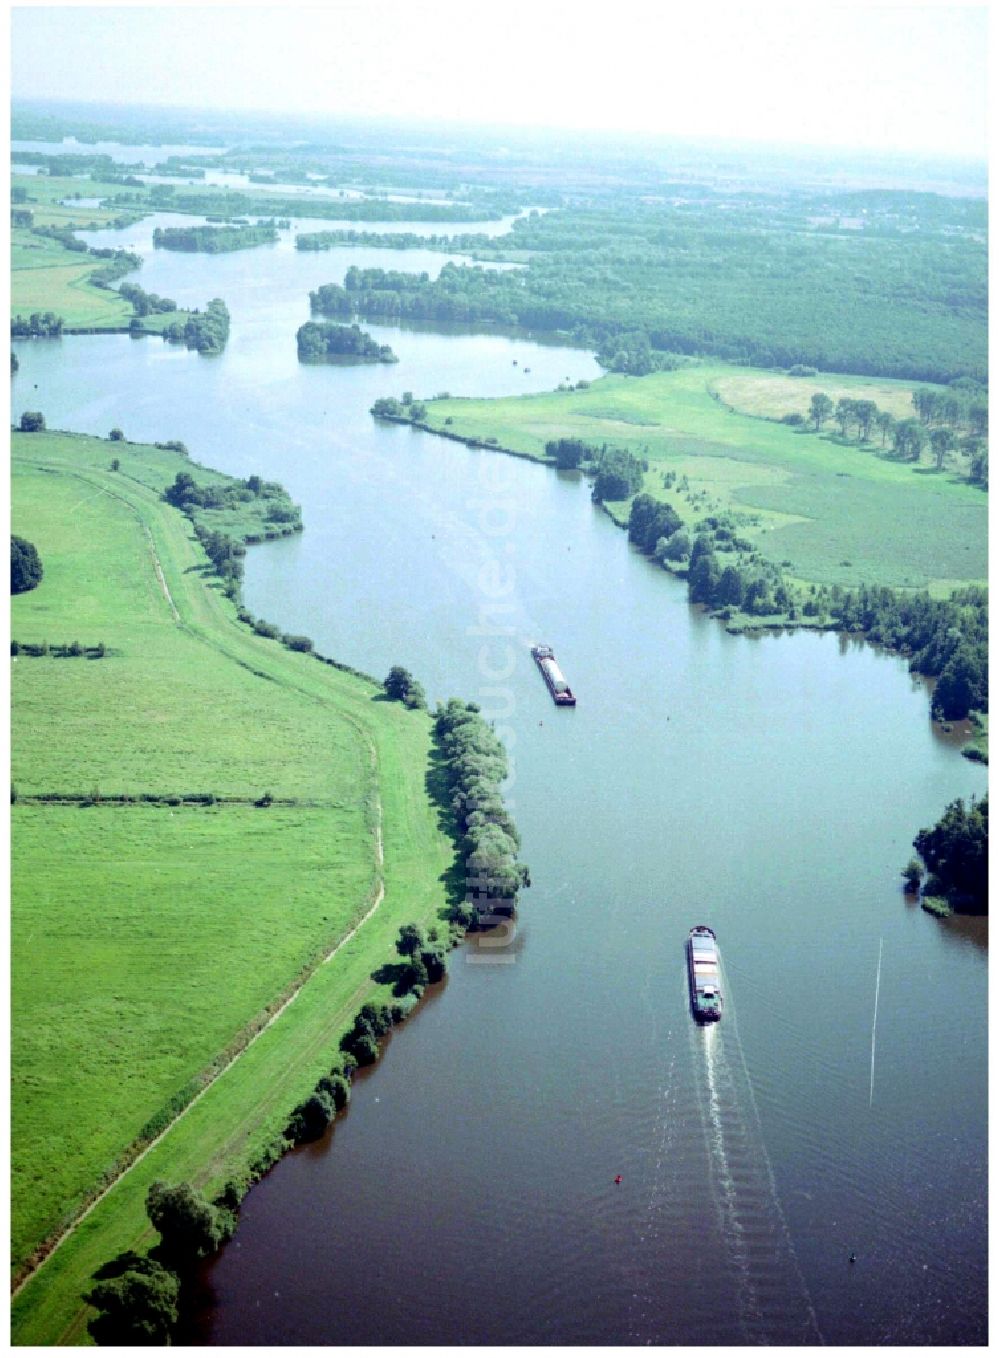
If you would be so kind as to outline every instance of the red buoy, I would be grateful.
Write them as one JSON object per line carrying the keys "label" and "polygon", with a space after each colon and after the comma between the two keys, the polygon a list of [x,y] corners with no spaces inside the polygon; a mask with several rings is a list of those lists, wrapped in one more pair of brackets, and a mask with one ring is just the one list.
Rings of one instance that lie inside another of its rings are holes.
{"label": "red buoy", "polygon": [[615,1177],[614,1181],[616,1185],[620,1185],[622,1182],[622,1175],[618,1173]]}

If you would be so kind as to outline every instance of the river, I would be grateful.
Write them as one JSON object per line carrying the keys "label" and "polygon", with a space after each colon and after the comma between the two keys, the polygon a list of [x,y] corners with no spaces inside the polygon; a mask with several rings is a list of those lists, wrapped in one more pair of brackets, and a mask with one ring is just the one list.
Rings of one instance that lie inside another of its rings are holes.
{"label": "river", "polygon": [[[191,1339],[214,1344],[593,1343],[984,1343],[986,1338],[986,921],[936,921],[903,900],[899,875],[916,829],[935,820],[951,798],[984,792],[987,776],[929,724],[927,690],[897,658],[831,634],[735,638],[688,606],[684,587],[634,554],[577,477],[371,420],[367,408],[379,394],[501,395],[599,375],[591,355],[514,336],[366,326],[400,355],[397,367],[301,367],[293,332],[308,316],[307,292],[355,265],[437,271],[446,255],[362,249],[295,253],[289,232],[274,246],[219,257],[152,252],[150,218],[125,232],[88,233],[91,243],[129,245],[147,256],[141,284],[191,306],[222,295],[233,313],[230,345],[219,359],[120,334],[19,342],[12,410],[43,409],[50,427],[185,441],[196,459],[231,472],[280,478],[304,507],[305,534],[249,552],[244,596],[251,611],[313,637],[319,649],[378,675],[401,662],[437,697],[475,697],[498,722],[513,758],[510,795],[532,876],[512,942],[472,941],[453,955],[448,980],[395,1035],[330,1136],[285,1158],[245,1200],[236,1238],[206,1270]],[[724,960],[727,1013],[717,1030],[695,1029],[686,1008],[683,939],[702,920],[716,927]],[[526,650],[534,639],[552,643],[580,699],[575,711],[556,711]],[[872,1025],[880,939],[883,959],[871,1090]]]}

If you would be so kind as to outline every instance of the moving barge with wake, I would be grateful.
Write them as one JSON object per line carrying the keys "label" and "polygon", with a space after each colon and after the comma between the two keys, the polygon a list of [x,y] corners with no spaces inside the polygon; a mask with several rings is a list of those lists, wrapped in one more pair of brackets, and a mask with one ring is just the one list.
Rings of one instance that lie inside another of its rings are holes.
{"label": "moving barge with wake", "polygon": [[722,1000],[718,948],[714,931],[707,926],[699,925],[690,930],[687,945],[689,982],[692,1012],[696,1020],[703,1023],[719,1021],[722,1011]]}
{"label": "moving barge with wake", "polygon": [[551,647],[544,645],[536,645],[531,647],[531,653],[548,687],[554,702],[559,706],[575,707],[576,699],[556,661]]}

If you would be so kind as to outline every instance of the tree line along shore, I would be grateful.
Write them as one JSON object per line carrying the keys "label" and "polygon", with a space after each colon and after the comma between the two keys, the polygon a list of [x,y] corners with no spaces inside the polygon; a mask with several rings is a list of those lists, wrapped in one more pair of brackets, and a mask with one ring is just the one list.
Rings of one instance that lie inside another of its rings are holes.
{"label": "tree line along shore", "polygon": [[[954,446],[979,409],[982,389],[935,390],[855,381],[856,396],[823,397],[841,420],[787,421],[780,412],[764,418],[752,408],[754,384],[773,391],[774,374],[707,364],[636,378],[615,375],[553,393],[490,400],[382,398],[372,406],[373,416],[406,422],[481,447],[534,458],[561,470],[581,470],[591,478],[593,499],[627,531],[633,544],[664,568],[687,579],[691,600],[706,607],[732,630],[790,626],[830,627],[857,632],[910,656],[915,670],[936,678],[934,715],[952,722],[986,710],[988,701],[985,452],[978,435],[972,456],[956,448],[950,461],[866,440],[855,422],[857,409],[879,411],[872,392],[899,412],[896,428],[919,425],[921,451],[944,429]],[[843,390],[844,377],[816,374],[786,382],[786,402],[807,407],[814,382]],[[729,395],[751,408],[740,409],[717,398],[732,378],[742,385]]]}

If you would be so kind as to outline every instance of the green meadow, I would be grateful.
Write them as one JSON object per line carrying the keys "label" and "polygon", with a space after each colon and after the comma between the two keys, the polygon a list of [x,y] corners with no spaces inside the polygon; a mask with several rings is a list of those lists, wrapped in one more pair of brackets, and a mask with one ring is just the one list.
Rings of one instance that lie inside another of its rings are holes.
{"label": "green meadow", "polygon": [[[760,416],[806,405],[813,390],[850,391],[855,397],[878,389],[884,407],[906,411],[912,384],[825,376],[803,379],[795,405],[786,408],[787,387],[775,393],[775,374],[708,362],[639,378],[608,374],[584,389],[498,399],[451,399],[428,402],[426,424],[431,428],[543,459],[545,442],[565,436],[626,447],[649,461],[644,490],[672,504],[689,525],[710,514],[726,511],[751,516],[743,530],[766,558],[783,565],[791,578],[817,583],[855,585],[864,582],[945,593],[958,584],[985,581],[987,574],[987,499],[982,490],[969,484],[960,464],[937,472],[926,458],[919,464],[897,462],[877,444],[859,445],[829,431],[799,430]],[[608,505],[616,519],[627,518],[629,504]],[[687,485],[664,487],[664,475],[672,472]]]}
{"label": "green meadow", "polygon": [[[12,957],[12,1262],[16,1272],[72,1220],[145,1127],[207,1085],[206,1091],[49,1257],[14,1300],[15,1343],[86,1342],[84,1292],[94,1268],[123,1249],[154,1243],[142,1206],[149,1181],[187,1179],[211,1191],[249,1167],[325,1069],[360,1002],[378,990],[370,973],[388,958],[400,923],[435,919],[454,851],[425,792],[431,729],[427,716],[381,700],[379,687],[251,634],[210,575],[189,521],[159,498],[178,470],[192,470],[200,484],[215,476],[170,451],[68,434],[13,435],[12,530],[36,543],[45,569],[39,588],[12,600],[12,635],[22,642],[105,644],[104,658],[17,655],[12,664]],[[225,1061],[304,980],[296,999],[228,1069]],[[321,961],[371,909],[385,891],[373,914],[327,966]],[[81,795],[77,805],[45,802],[51,793]]]}
{"label": "green meadow", "polygon": [[31,313],[50,311],[62,317],[66,327],[72,329],[119,329],[127,327],[132,314],[132,306],[115,291],[94,287],[88,279],[104,262],[68,250],[56,240],[37,236],[24,229],[14,229],[12,235],[10,314],[28,317]]}

